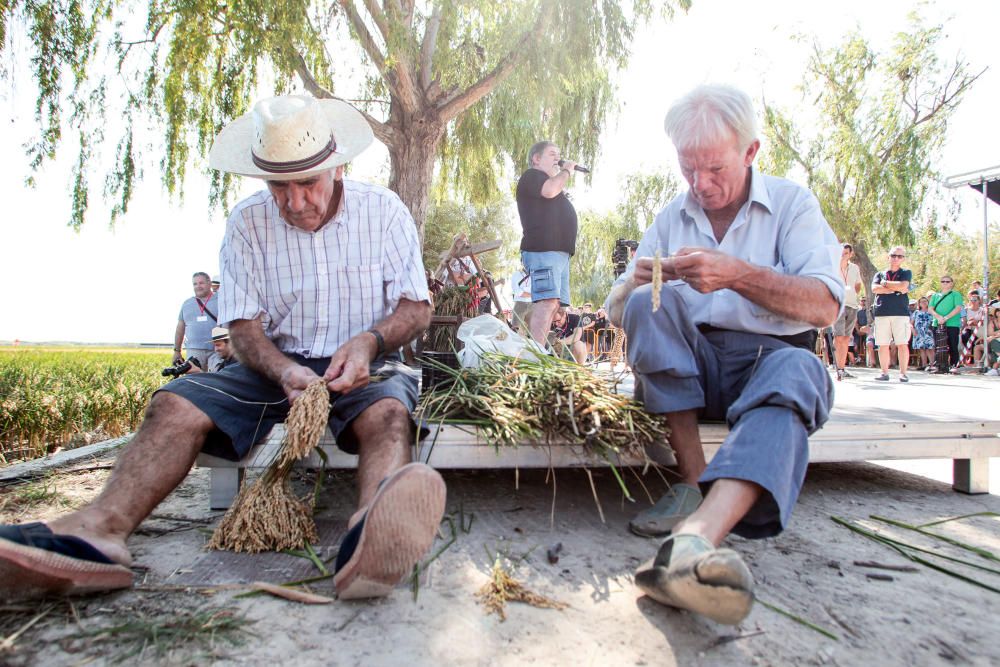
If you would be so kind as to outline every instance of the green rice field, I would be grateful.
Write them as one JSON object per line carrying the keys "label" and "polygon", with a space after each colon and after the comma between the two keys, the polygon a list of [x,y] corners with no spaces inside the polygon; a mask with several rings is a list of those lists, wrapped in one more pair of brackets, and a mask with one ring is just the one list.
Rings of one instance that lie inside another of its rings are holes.
{"label": "green rice field", "polygon": [[171,363],[171,352],[161,349],[67,347],[0,347],[0,465],[13,461],[41,457],[59,447],[73,446],[83,435],[96,433],[109,438],[125,434],[135,429],[153,392],[164,383],[160,371]]}

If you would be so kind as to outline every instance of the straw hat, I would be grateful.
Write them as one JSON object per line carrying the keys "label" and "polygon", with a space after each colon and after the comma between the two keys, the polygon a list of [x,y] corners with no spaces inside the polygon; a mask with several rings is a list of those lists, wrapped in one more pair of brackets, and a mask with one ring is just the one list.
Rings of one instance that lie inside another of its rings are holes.
{"label": "straw hat", "polygon": [[319,99],[306,95],[289,95],[258,100],[252,111],[234,120],[220,132],[209,154],[209,164],[211,168],[240,175],[278,181],[298,180],[333,169],[350,161],[366,149],[374,139],[371,128],[360,112],[346,102],[330,99]]}
{"label": "straw hat", "polygon": [[230,336],[227,328],[219,327],[213,327],[211,334],[211,342],[214,342],[224,340],[228,340]]}

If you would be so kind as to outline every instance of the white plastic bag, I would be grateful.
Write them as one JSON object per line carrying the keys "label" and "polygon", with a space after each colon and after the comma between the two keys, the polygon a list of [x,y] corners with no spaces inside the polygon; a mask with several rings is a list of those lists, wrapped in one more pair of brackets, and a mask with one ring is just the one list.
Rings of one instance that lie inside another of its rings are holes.
{"label": "white plastic bag", "polygon": [[462,367],[479,367],[481,355],[485,352],[497,352],[512,356],[518,356],[531,360],[537,360],[538,346],[512,330],[502,321],[491,315],[482,315],[462,323],[457,332],[457,337],[465,345],[457,354]]}

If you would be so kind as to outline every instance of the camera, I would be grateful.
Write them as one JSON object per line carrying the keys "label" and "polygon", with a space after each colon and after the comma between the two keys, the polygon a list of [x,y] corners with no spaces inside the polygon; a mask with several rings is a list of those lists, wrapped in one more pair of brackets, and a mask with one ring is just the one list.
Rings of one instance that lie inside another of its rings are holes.
{"label": "camera", "polygon": [[169,377],[176,378],[186,373],[191,369],[192,365],[196,366],[200,369],[202,368],[201,364],[197,358],[191,358],[187,360],[178,362],[169,367],[163,369],[161,373],[162,377]]}
{"label": "camera", "polygon": [[612,262],[616,279],[625,272],[628,264],[631,258],[631,251],[637,250],[638,242],[634,240],[629,240],[618,238],[615,243],[612,254]]}

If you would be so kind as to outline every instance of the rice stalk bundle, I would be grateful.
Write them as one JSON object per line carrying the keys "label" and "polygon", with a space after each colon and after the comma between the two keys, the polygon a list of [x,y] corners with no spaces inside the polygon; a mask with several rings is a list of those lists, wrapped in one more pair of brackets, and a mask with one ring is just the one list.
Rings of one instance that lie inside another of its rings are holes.
{"label": "rice stalk bundle", "polygon": [[[473,295],[469,287],[452,285],[444,288],[434,297],[434,314],[440,316],[459,316],[466,318],[477,316]],[[428,338],[424,347],[426,351],[441,352],[455,352],[455,343],[453,333],[449,327],[439,326],[431,329],[427,334]]]}
{"label": "rice stalk bundle", "polygon": [[318,539],[316,526],[312,516],[312,503],[297,498],[287,480],[296,460],[306,457],[318,443],[327,423],[329,411],[329,393],[325,381],[321,378],[312,382],[295,401],[286,420],[286,434],[278,454],[263,475],[252,485],[244,484],[237,498],[216,529],[207,547],[242,552],[280,551],[299,548]]}
{"label": "rice stalk bundle", "polygon": [[669,430],[664,416],[647,413],[641,404],[631,398],[614,393],[609,383],[584,366],[551,356],[530,360],[494,353],[485,353],[478,368],[453,369],[428,360],[449,377],[421,398],[416,417],[432,422],[456,423],[477,426],[482,437],[495,448],[517,446],[522,443],[561,442],[580,449],[583,455],[602,459],[611,465],[613,472],[623,454],[646,460],[646,446],[653,444],[665,444]]}

